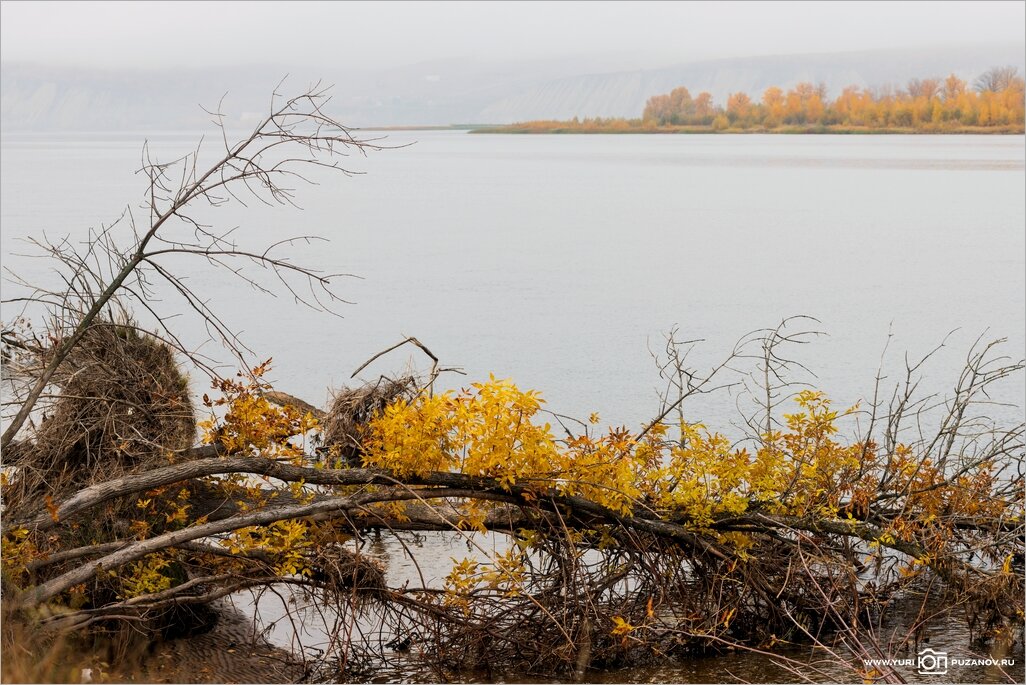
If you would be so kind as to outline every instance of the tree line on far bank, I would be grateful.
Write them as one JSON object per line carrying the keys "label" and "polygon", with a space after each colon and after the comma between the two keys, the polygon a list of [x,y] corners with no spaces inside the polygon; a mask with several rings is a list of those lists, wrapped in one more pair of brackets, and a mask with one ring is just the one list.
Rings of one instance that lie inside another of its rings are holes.
{"label": "tree line on far bank", "polygon": [[582,131],[628,132],[672,129],[751,130],[910,130],[942,133],[981,129],[1022,132],[1024,127],[1024,81],[1015,67],[998,67],[988,70],[971,84],[953,74],[945,78],[913,78],[903,87],[864,88],[853,85],[847,87],[833,100],[829,100],[826,85],[802,82],[787,90],[775,86],[768,88],[756,99],[743,92],[730,93],[725,106],[716,104],[710,92],[702,92],[695,96],[684,86],[649,98],[640,119],[612,118],[575,118],[569,121],[532,121],[504,128],[525,132]]}

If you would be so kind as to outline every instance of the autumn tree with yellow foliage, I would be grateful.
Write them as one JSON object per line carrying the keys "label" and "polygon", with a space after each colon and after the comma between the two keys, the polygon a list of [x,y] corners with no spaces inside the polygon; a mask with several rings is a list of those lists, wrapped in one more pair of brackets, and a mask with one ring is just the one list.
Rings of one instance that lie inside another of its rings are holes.
{"label": "autumn tree with yellow foliage", "polygon": [[[946,79],[911,79],[904,89],[880,89],[847,87],[832,101],[828,101],[825,87],[803,82],[786,91],[776,87],[765,89],[758,105],[745,93],[740,92],[729,95],[724,111],[734,129],[758,128],[770,130],[788,126],[813,126],[882,129],[909,129],[917,131],[940,132],[966,127],[1005,127],[1021,129],[1025,118],[1023,81],[1014,68],[997,68],[978,78],[976,90],[953,74]],[[647,103],[641,120],[643,126],[708,125],[718,109],[710,107],[702,117],[695,116],[687,88],[677,88],[668,96],[653,96]]]}
{"label": "autumn tree with yellow foliage", "polygon": [[[166,226],[227,182],[260,182],[273,199],[292,200],[245,148],[264,139],[278,146],[281,136],[313,156],[361,145],[323,114],[319,94],[290,100],[214,168],[166,194],[169,204],[107,274],[55,247],[54,255],[79,272],[78,289],[67,292],[46,336],[24,326],[4,331],[14,355],[16,418],[44,406],[48,418],[10,430],[4,451],[3,598],[5,614],[46,629],[85,633],[126,631],[148,639],[192,628],[193,610],[249,588],[284,588],[313,597],[333,615],[332,678],[361,680],[383,647],[380,632],[359,629],[369,619],[416,646],[417,662],[441,679],[461,674],[583,678],[589,669],[736,649],[772,651],[782,645],[838,641],[862,678],[861,658],[880,649],[873,629],[895,601],[945,602],[981,640],[1009,640],[1022,625],[1023,425],[990,419],[988,395],[997,384],[1023,372],[1023,362],[1006,362],[993,344],[974,348],[945,403],[916,395],[922,364],[912,364],[893,390],[882,385],[866,404],[838,408],[823,391],[794,384],[801,367],[788,359],[788,347],[805,339],[798,319],[751,334],[710,371],[697,370],[687,359],[688,345],[670,334],[657,371],[667,390],[645,426],[603,428],[597,414],[577,423],[547,410],[541,393],[492,377],[449,392],[440,390],[438,359],[412,338],[433,360],[430,372],[344,391],[327,411],[274,391],[266,382],[269,360],[228,379],[215,374],[196,411],[172,362],[176,338],[139,331],[125,313],[135,292],[120,291],[147,266],[160,272],[159,251],[185,244]],[[360,542],[368,532],[441,531],[479,553],[454,562],[441,586],[389,585],[381,566],[364,554]],[[819,116],[823,94],[812,87],[730,101],[731,126],[766,108],[781,118]],[[741,430],[703,423],[691,408],[695,397],[747,387],[739,412]],[[315,286],[325,284],[317,274],[270,255],[237,250],[238,257],[262,256],[271,268],[294,270]],[[672,104],[704,118],[709,100],[677,91]],[[127,397],[140,404],[126,424],[109,421]],[[199,254],[227,259],[233,251],[217,237]],[[951,81],[924,89],[968,97],[963,85]],[[196,303],[197,315],[218,331],[216,314]],[[199,444],[182,442],[183,426],[198,429]],[[151,169],[155,189],[169,177],[160,165]],[[114,348],[123,364],[95,364]],[[485,535],[501,539],[496,552],[485,551]],[[164,245],[154,254],[146,235]]]}

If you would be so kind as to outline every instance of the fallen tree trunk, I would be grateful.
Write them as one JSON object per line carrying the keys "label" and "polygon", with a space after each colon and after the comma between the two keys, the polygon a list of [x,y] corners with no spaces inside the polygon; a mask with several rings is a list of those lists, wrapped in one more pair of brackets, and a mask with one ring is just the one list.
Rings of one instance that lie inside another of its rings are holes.
{"label": "fallen tree trunk", "polygon": [[[111,571],[153,552],[220,533],[296,518],[347,518],[351,528],[402,528],[402,523],[372,515],[356,516],[371,503],[413,500],[424,502],[442,499],[481,500],[555,511],[562,507],[575,527],[592,528],[599,525],[613,525],[676,541],[696,553],[724,560],[728,557],[717,545],[686,526],[640,515],[624,516],[580,497],[563,496],[553,491],[541,493],[526,485],[503,486],[498,481],[442,471],[403,479],[378,469],[322,469],[289,465],[258,456],[248,457],[198,459],[139,474],[134,474],[86,488],[48,513],[44,512],[27,524],[37,532],[47,530],[106,501],[205,476],[237,473],[270,477],[283,481],[330,486],[381,485],[387,490],[349,497],[325,497],[305,505],[275,506],[168,533],[139,542],[121,544],[116,550],[85,566],[40,585],[16,601],[21,606],[35,606],[102,571]],[[932,559],[922,546],[906,541],[888,540],[882,527],[854,519],[828,520],[758,514],[741,519],[709,524],[709,532],[739,530],[750,533],[780,529],[855,538],[877,544],[928,563],[949,581],[967,585],[972,577],[985,578],[994,574],[954,559]],[[439,513],[423,518],[428,508],[422,511],[422,529],[451,530],[466,518]],[[118,542],[59,553],[51,562],[107,552]],[[492,519],[492,527],[513,528],[508,522]],[[195,452],[200,455],[214,451],[206,447]],[[9,528],[21,525],[9,522]]]}

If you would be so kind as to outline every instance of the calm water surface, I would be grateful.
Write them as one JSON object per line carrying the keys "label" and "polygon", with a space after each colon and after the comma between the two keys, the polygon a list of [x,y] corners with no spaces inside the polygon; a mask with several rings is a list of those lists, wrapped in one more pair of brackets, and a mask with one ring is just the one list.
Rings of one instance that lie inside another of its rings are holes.
{"label": "calm water surface", "polygon": [[[320,403],[364,360],[407,335],[416,335],[448,364],[464,367],[469,378],[450,377],[454,386],[494,374],[543,391],[551,409],[581,417],[598,410],[606,423],[636,425],[655,414],[658,382],[649,348],[660,349],[663,334],[677,324],[685,337],[706,339],[694,358],[699,367],[714,363],[745,333],[798,313],[817,317],[826,336],[800,350],[800,359],[818,374],[817,385],[846,405],[868,395],[889,333],[893,334],[883,368],[895,379],[905,351],[921,356],[955,331],[926,372],[925,389],[950,389],[968,347],[979,336],[1008,338],[1006,354],[1022,359],[1026,324],[1026,179],[1023,136],[500,136],[442,132],[392,133],[385,144],[409,146],[349,158],[354,177],[317,178],[321,185],[299,189],[303,211],[264,208],[204,210],[200,217],[223,227],[237,226],[246,245],[260,246],[294,234],[323,234],[332,242],[297,248],[297,258],[356,277],[338,280],[339,292],[350,301],[337,319],[303,309],[287,298],[269,299],[207,267],[182,260],[176,264],[238,330],[260,358],[273,357],[278,388]],[[44,264],[22,257],[24,236],[82,234],[141,202],[146,185],[137,174],[142,140],[133,135],[95,134],[69,137],[7,136],[2,143],[2,246],[4,266],[38,281],[49,278]],[[788,679],[760,658],[742,655],[710,665],[613,674],[617,680],[694,681]],[[725,395],[693,406],[691,417],[722,428],[736,416],[735,399]],[[154,134],[150,149],[166,160],[190,150],[196,136]],[[994,411],[1008,420],[1022,420],[1024,387],[1021,375],[996,396],[1012,404]],[[197,344],[203,337],[181,303],[169,295],[159,306],[163,315],[182,315],[179,330]],[[405,351],[378,363],[366,376],[400,369],[410,360]],[[451,553],[438,540],[428,556],[443,576]],[[409,571],[397,550],[385,550],[392,557],[390,574],[399,582]],[[961,679],[995,679],[996,675],[973,671]],[[947,637],[955,645],[965,637],[952,628]]]}
{"label": "calm water surface", "polygon": [[[1008,354],[1021,359],[1024,347],[1026,197],[1023,136],[509,136],[420,131],[390,135],[385,144],[415,144],[348,160],[362,176],[320,178],[321,185],[299,189],[303,211],[260,207],[202,212],[202,217],[223,227],[237,226],[245,244],[257,246],[291,235],[326,235],[332,242],[297,249],[298,256],[327,270],[357,275],[336,284],[349,301],[337,319],[301,309],[290,298],[266,298],[202,264],[180,260],[176,264],[238,330],[260,358],[273,356],[280,389],[320,402],[370,355],[407,335],[416,335],[447,363],[465,368],[471,381],[495,374],[542,391],[554,410],[581,416],[597,410],[609,423],[635,425],[653,414],[657,377],[649,352],[675,324],[686,337],[705,339],[695,363],[712,364],[743,334],[796,314],[815,316],[826,335],[799,355],[819,375],[818,386],[845,403],[867,395],[890,330],[890,367],[900,367],[904,351],[922,355],[958,328],[926,376],[946,388],[976,336],[1009,337]],[[145,187],[138,168],[141,142],[136,136],[98,134],[71,138],[11,137],[3,139],[2,214],[4,266],[41,278],[43,265],[16,256],[19,236],[81,232],[116,218],[127,204],[138,205]],[[197,136],[154,135],[150,148],[165,159],[189,150]],[[201,339],[183,304],[169,295],[160,311],[183,316],[179,328]],[[702,408],[702,419],[720,425],[733,415],[733,399]],[[407,358],[402,352],[372,368],[369,375],[401,368]],[[1009,395],[1022,400],[1021,379]]]}

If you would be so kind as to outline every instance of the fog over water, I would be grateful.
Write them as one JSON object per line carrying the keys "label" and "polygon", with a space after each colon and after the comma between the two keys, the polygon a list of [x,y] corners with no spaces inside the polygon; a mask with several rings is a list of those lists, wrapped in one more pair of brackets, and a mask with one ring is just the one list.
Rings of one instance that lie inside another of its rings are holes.
{"label": "fog over water", "polygon": [[989,67],[1010,64],[1026,69],[1026,53],[1021,28],[1025,20],[1022,3],[788,3],[160,3],[93,3],[3,3],[0,24],[0,122],[4,131],[188,130],[206,126],[209,118],[199,107],[214,108],[223,96],[227,120],[248,126],[265,108],[270,91],[288,74],[290,91],[318,81],[336,85],[332,113],[351,126],[502,123],[532,119],[640,115],[647,97],[681,86],[711,93],[719,105],[733,92],[745,91],[755,99],[769,86],[789,88],[802,80],[824,84],[833,97],[845,87],[903,87],[911,79],[956,75],[970,82]]}

